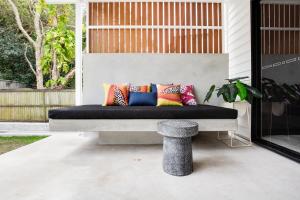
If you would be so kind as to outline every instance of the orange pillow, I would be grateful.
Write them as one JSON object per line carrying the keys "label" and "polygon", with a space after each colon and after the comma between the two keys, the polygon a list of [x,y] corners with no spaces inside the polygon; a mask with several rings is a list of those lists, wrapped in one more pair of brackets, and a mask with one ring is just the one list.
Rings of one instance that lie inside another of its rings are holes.
{"label": "orange pillow", "polygon": [[128,104],[128,85],[122,84],[116,85],[118,84],[103,84],[105,95],[103,106],[127,106]]}
{"label": "orange pillow", "polygon": [[157,106],[183,106],[181,99],[180,92],[180,85],[163,85],[157,84]]}

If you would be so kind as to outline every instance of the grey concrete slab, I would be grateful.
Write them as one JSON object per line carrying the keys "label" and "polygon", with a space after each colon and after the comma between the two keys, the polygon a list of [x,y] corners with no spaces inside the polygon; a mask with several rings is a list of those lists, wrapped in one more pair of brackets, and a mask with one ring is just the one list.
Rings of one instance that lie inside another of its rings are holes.
{"label": "grey concrete slab", "polygon": [[252,147],[231,149],[215,139],[217,135],[211,134],[200,134],[193,142],[194,164],[194,171],[191,175],[183,177],[175,177],[164,173],[162,169],[162,145],[98,145],[98,135],[88,134],[69,133],[67,134],[55,134],[45,139],[2,155],[0,155],[0,199],[9,200],[113,200],[121,199],[126,200],[170,199],[175,200],[184,200],[214,199],[231,200],[235,199],[250,200],[294,200],[299,199],[300,177],[300,169],[299,164],[267,150],[256,146]]}
{"label": "grey concrete slab", "polygon": [[48,131],[49,129],[48,123],[44,123],[30,122],[0,122],[0,130],[1,132],[12,131],[34,131],[32,132],[39,131]]}

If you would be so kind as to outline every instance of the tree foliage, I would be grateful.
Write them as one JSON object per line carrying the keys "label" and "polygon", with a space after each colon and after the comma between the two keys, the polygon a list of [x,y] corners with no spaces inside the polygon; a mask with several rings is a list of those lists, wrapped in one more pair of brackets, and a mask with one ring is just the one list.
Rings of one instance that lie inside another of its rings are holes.
{"label": "tree foliage", "polygon": [[[0,3],[1,12],[0,13],[0,75],[0,79],[13,80],[23,83],[29,86],[34,85],[35,81],[35,77],[29,68],[25,60],[24,53],[25,47],[30,45],[27,41],[18,30],[18,28],[15,22],[14,16],[9,6],[6,2],[1,0]],[[31,22],[32,20],[30,15],[29,4],[29,0],[16,0],[20,13],[23,17],[23,23],[26,30],[30,33],[32,33],[34,28]],[[34,56],[32,48],[28,48],[27,54],[30,61],[34,63]]]}
{"label": "tree foliage", "polygon": [[[22,22],[24,27],[28,32],[31,35],[33,35],[34,29],[32,21],[32,17],[31,13],[32,8],[31,1],[29,0],[14,0],[21,16],[22,16]],[[0,13],[0,26],[3,28],[10,30],[14,30],[16,32],[14,33],[19,33],[18,28],[15,21],[15,17],[9,5],[5,0],[1,0],[0,3],[1,12]]]}
{"label": "tree foliage", "polygon": [[71,27],[73,26],[68,26],[70,23],[70,19],[73,19],[72,15],[74,14],[73,10],[74,10],[73,6],[69,5],[57,5],[59,6],[50,5],[48,8],[48,29],[45,34],[44,43],[43,47],[44,53],[42,61],[43,73],[46,75],[50,76],[50,78],[46,83],[46,87],[58,87],[65,86],[68,82],[67,76],[71,73],[75,73],[70,69],[74,68],[75,50],[75,36],[74,31]]}
{"label": "tree foliage", "polygon": [[[33,85],[37,84],[39,88],[49,87],[54,88],[62,88],[70,85],[73,81],[75,72],[74,67],[75,48],[74,23],[74,7],[70,5],[46,5],[44,0],[5,0],[0,2],[1,9],[0,16],[0,21],[1,39],[5,42],[1,42],[0,47],[4,54],[0,56],[0,77],[18,81],[26,79],[28,84]],[[19,22],[15,17],[19,14]],[[35,77],[35,82],[31,77]],[[12,64],[7,65],[8,62]],[[22,77],[28,77],[27,79]]]}
{"label": "tree foliage", "polygon": [[[30,87],[35,83],[35,77],[28,66],[25,60],[24,53],[24,49],[27,41],[14,31],[3,28],[0,25],[0,79],[13,80],[26,84]],[[29,48],[27,54],[29,59],[34,63],[34,57],[32,48]]]}

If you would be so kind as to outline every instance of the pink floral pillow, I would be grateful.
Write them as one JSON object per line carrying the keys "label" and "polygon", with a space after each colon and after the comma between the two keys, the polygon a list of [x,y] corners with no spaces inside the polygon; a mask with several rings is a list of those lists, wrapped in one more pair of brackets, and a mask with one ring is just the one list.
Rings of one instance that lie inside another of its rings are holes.
{"label": "pink floral pillow", "polygon": [[183,105],[197,105],[196,97],[194,91],[194,86],[192,85],[181,85],[180,91],[181,95],[181,98]]}

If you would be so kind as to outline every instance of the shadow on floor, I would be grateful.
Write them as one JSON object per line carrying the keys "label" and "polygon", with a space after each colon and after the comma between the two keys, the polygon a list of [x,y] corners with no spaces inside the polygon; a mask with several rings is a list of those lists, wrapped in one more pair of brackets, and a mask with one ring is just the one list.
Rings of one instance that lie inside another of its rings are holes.
{"label": "shadow on floor", "polygon": [[194,159],[193,163],[194,171],[194,172],[203,171],[204,171],[209,168],[223,168],[230,165],[234,165],[234,161],[228,157],[226,156],[215,156],[211,157],[206,157],[202,159]]}
{"label": "shadow on floor", "polygon": [[[162,151],[162,144],[153,145],[153,144],[149,145],[141,144],[123,144],[113,145],[109,144],[109,145],[98,144],[98,137],[90,137],[89,140],[80,146],[80,152],[99,153],[104,153],[108,151],[112,151],[116,152],[116,153],[120,151],[124,152],[129,151],[141,151],[141,152],[150,150],[154,152],[155,151]],[[230,148],[225,145],[225,144],[218,140],[217,141],[217,137],[216,133],[199,133],[197,136],[193,137],[193,149],[196,150],[230,150]]]}
{"label": "shadow on floor", "polygon": [[[83,143],[67,155],[66,156],[65,161],[70,162],[79,163],[83,161],[86,162],[92,162],[96,159],[110,160],[116,156],[122,155],[127,158],[128,162],[130,160],[135,163],[144,162],[150,162],[161,163],[163,155],[163,149],[162,144],[154,145],[98,145],[98,137],[90,137],[87,141]],[[193,152],[194,160],[193,164],[194,166],[194,171],[205,171],[209,168],[221,168],[230,165],[234,165],[234,161],[223,153],[233,151],[234,150],[228,147],[218,140],[216,138],[217,135],[214,133],[201,133],[193,139]]]}

